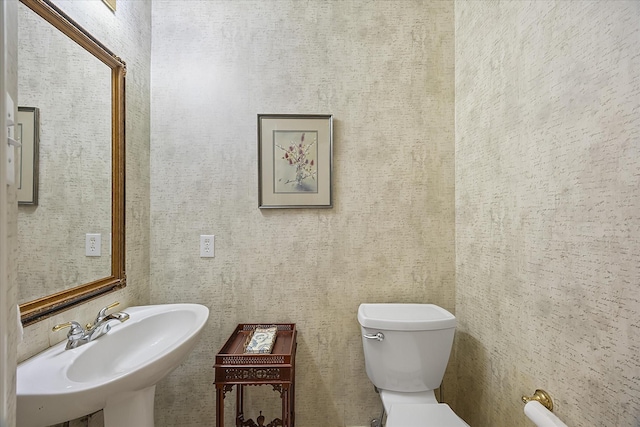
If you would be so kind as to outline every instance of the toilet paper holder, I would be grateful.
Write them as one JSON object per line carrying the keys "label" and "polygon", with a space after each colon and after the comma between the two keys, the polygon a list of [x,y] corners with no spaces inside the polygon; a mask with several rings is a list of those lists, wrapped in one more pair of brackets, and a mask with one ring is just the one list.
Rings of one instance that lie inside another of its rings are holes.
{"label": "toilet paper holder", "polygon": [[536,389],[533,396],[522,396],[522,400],[525,404],[531,401],[537,401],[550,411],[553,411],[553,402],[550,395],[545,391],[540,389]]}

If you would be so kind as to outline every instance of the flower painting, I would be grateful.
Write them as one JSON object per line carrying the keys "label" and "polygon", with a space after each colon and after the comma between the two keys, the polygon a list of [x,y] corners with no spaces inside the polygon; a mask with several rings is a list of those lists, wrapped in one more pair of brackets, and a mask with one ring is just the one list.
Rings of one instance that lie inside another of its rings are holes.
{"label": "flower painting", "polygon": [[276,193],[307,192],[318,192],[317,178],[318,172],[317,157],[317,131],[274,131],[274,189]]}
{"label": "flower painting", "polygon": [[278,114],[258,114],[258,207],[262,209],[285,208],[332,208],[333,119],[330,115]]}

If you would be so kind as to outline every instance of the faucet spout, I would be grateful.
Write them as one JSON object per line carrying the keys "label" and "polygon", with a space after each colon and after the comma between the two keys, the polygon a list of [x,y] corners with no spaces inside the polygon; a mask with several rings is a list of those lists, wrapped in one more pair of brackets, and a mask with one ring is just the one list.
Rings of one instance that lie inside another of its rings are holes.
{"label": "faucet spout", "polygon": [[104,318],[103,323],[105,322],[109,322],[111,320],[117,320],[121,322],[123,322],[129,319],[129,314],[125,312],[115,312],[117,313],[112,313],[108,315]]}
{"label": "faucet spout", "polygon": [[100,317],[87,331],[88,339],[87,341],[89,342],[107,333],[111,328],[110,322],[114,320],[118,321],[123,322],[129,319],[129,314],[124,312],[116,312]]}

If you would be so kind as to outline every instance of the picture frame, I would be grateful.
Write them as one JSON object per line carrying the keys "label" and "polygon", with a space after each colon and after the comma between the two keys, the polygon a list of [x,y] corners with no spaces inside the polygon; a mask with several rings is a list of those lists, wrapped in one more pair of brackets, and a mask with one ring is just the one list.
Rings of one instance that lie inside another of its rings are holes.
{"label": "picture frame", "polygon": [[18,148],[17,164],[18,170],[17,188],[18,204],[23,205],[37,206],[38,202],[39,158],[39,109],[35,107],[18,107],[16,132],[22,147]]}
{"label": "picture frame", "polygon": [[258,204],[260,209],[277,208],[332,208],[333,128],[333,115],[275,114],[258,114]]}
{"label": "picture frame", "polygon": [[105,5],[112,11],[115,12],[116,10],[117,5],[116,2],[118,0],[102,0]]}

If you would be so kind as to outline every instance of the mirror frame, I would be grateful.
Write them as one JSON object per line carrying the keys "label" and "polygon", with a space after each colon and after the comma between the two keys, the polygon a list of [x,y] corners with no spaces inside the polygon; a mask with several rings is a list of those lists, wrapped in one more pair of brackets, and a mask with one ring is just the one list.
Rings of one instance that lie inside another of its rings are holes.
{"label": "mirror frame", "polygon": [[111,69],[112,103],[112,234],[111,274],[109,276],[40,298],[20,305],[21,319],[24,326],[29,325],[97,297],[126,286],[125,259],[125,86],[126,64],[101,43],[48,0],[19,0],[25,5],[106,65]]}

